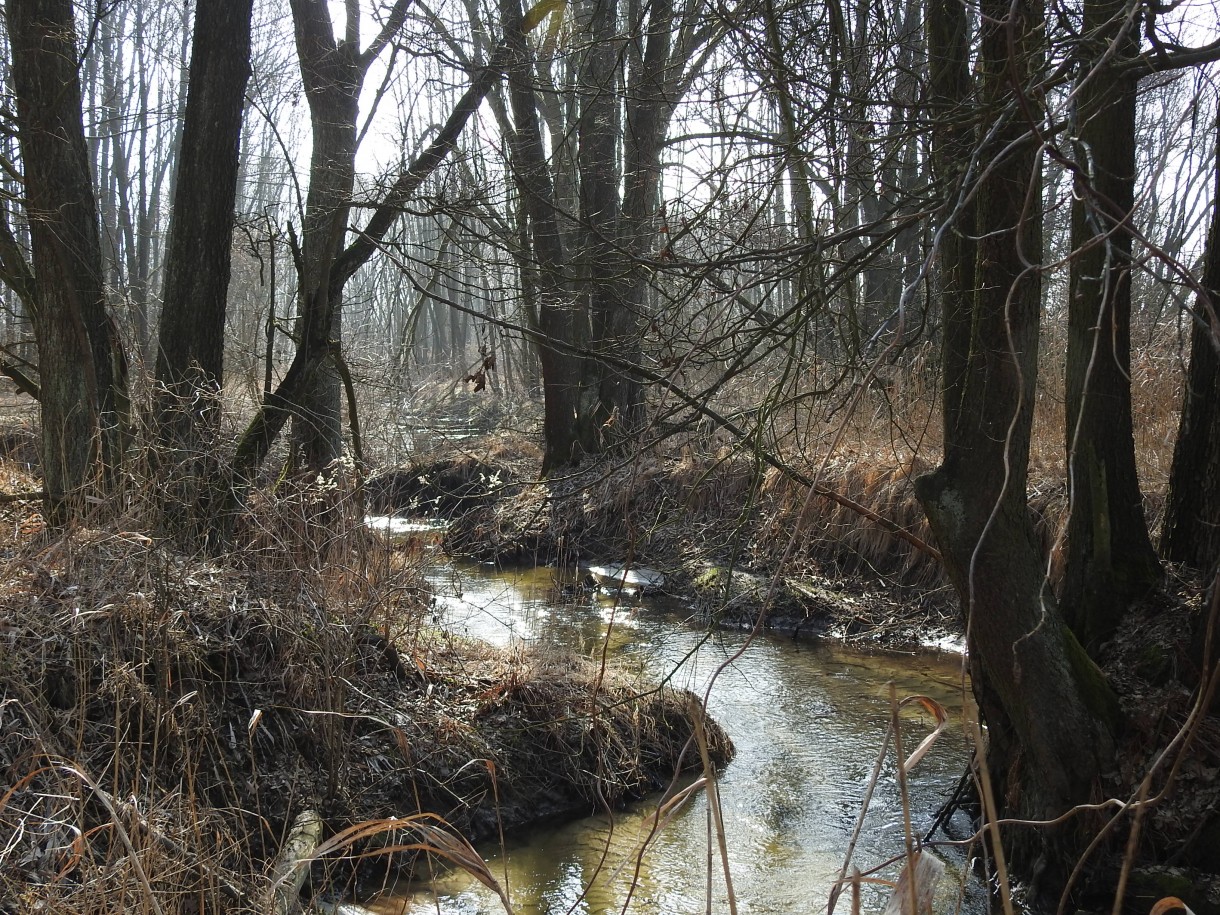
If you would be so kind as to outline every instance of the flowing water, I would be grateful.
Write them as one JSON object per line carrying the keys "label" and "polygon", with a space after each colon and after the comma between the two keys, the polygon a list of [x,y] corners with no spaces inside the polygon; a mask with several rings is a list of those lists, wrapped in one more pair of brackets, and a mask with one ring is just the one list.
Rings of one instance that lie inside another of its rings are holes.
{"label": "flowing water", "polygon": [[[719,781],[731,881],[739,913],[822,913],[845,855],[890,717],[890,682],[899,696],[928,695],[948,708],[954,723],[909,778],[914,832],[922,833],[962,772],[967,757],[960,724],[962,697],[960,656],[945,653],[877,654],[761,636],[747,644],[746,634],[702,631],[687,624],[688,610],[660,599],[611,600],[601,595],[560,599],[551,569],[506,573],[470,566],[442,566],[432,575],[438,606],[449,629],[503,645],[547,646],[606,655],[614,662],[704,694],[714,676],[707,708],[732,736],[738,753]],[[655,835],[657,799],[628,810],[538,829],[499,848],[480,848],[520,915],[705,912],[710,893],[714,912],[727,911],[727,889],[702,790]],[[377,911],[455,915],[504,911],[493,892],[457,870],[402,889],[373,903]],[[864,871],[903,852],[903,818],[892,752],[884,765],[853,862]],[[909,752],[935,724],[931,715],[915,706],[902,710],[903,752]],[[954,912],[961,870],[960,855],[949,848],[941,855],[950,866],[935,910]],[[864,911],[880,911],[887,889],[865,885]],[[984,911],[976,887],[967,893],[967,910]],[[850,899],[844,898],[838,911],[850,912]]]}

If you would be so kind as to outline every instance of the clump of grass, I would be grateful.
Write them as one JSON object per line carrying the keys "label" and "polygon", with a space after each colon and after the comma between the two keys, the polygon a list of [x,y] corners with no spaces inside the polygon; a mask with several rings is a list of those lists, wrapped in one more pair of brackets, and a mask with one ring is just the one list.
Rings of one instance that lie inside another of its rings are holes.
{"label": "clump of grass", "polygon": [[[260,911],[273,861],[295,815],[307,807],[322,811],[329,831],[392,816],[432,813],[474,840],[549,812],[586,812],[651,790],[679,769],[691,728],[682,697],[669,690],[651,691],[577,660],[503,652],[454,640],[433,629],[416,555],[364,531],[347,482],[283,487],[257,499],[237,532],[244,549],[216,557],[186,556],[147,533],[114,527],[79,528],[62,537],[15,540],[0,579],[0,770],[11,789],[0,795],[0,908],[57,912]],[[318,885],[353,879],[355,866],[318,863],[313,868]],[[395,866],[411,864],[405,854],[390,859]]]}

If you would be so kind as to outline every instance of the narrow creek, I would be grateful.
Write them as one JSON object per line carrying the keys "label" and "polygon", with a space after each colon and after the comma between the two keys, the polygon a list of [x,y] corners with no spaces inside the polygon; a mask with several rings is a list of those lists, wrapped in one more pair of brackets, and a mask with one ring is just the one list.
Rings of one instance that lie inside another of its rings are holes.
{"label": "narrow creek", "polygon": [[[961,774],[967,755],[961,727],[961,657],[949,653],[881,654],[761,636],[746,645],[746,634],[703,631],[688,624],[689,610],[663,597],[614,600],[601,594],[560,597],[553,569],[502,572],[472,565],[445,564],[430,575],[442,621],[453,632],[528,650],[554,648],[607,655],[610,662],[703,694],[714,675],[708,710],[731,734],[738,753],[719,781],[731,876],[738,913],[822,913],[844,857],[890,716],[890,681],[901,697],[927,694],[948,708],[954,723],[910,777],[913,830],[921,835]],[[480,848],[520,915],[705,912],[710,891],[713,911],[726,911],[727,892],[707,813],[705,793],[700,792],[650,841],[657,799],[627,810],[534,830],[510,840],[506,849]],[[493,893],[461,871],[398,888],[370,904],[377,912],[471,915],[504,911]],[[886,760],[853,861],[864,870],[901,853],[904,843],[901,805],[893,763]],[[935,911],[956,911],[962,878],[962,854],[949,848],[941,855],[949,866]],[[907,753],[936,725],[925,711],[903,711],[903,742]],[[887,890],[865,886],[864,911],[879,911]],[[983,896],[975,886],[964,895],[966,912],[984,912]],[[850,912],[847,895],[838,911]]]}

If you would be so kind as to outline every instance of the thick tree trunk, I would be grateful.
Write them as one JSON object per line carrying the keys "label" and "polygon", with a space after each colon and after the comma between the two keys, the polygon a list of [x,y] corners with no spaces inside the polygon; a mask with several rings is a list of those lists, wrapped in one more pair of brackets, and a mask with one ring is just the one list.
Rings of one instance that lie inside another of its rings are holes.
{"label": "thick tree trunk", "polygon": [[1095,644],[1112,634],[1132,598],[1154,587],[1161,575],[1148,530],[1136,471],[1130,384],[1131,234],[1127,223],[1133,217],[1135,180],[1136,78],[1115,75],[1108,65],[1093,63],[1114,55],[1125,63],[1139,50],[1135,23],[1126,16],[1126,0],[1087,0],[1084,7],[1084,30],[1095,44],[1087,59],[1088,74],[1076,89],[1080,155],[1073,206],[1072,247],[1075,252],[1070,272],[1066,402],[1066,442],[1068,450],[1070,500],[1065,577],[1060,602],[1073,629],[1085,644]]}
{"label": "thick tree trunk", "polygon": [[[1167,560],[1184,563],[1210,576],[1220,562],[1220,161],[1216,167],[1212,220],[1205,253],[1201,283],[1208,294],[1197,297],[1191,331],[1191,354],[1170,478],[1168,499],[1161,543],[1161,553]],[[1220,122],[1218,118],[1215,137],[1220,145]]]}
{"label": "thick tree trunk", "polygon": [[[581,110],[577,122],[581,249],[578,258],[583,306],[588,311],[595,351],[630,359],[631,340],[619,332],[624,329],[621,280],[624,265],[619,254],[620,210],[618,147],[622,132],[618,78],[619,58],[622,53],[617,0],[590,0],[587,28],[589,40],[576,86]],[[583,450],[592,453],[602,450],[616,432],[627,432],[625,410],[629,409],[631,376],[618,367],[599,360],[585,367],[589,382],[577,421]]]}
{"label": "thick tree trunk", "polygon": [[939,238],[939,268],[936,273],[937,293],[941,303],[942,373],[944,390],[943,417],[946,438],[961,436],[962,411],[960,399],[964,393],[969,366],[971,319],[976,284],[975,198],[967,195],[963,184],[974,147],[971,124],[959,115],[973,103],[974,91],[970,73],[970,28],[966,7],[957,0],[929,0],[931,6],[925,19],[928,45],[929,103],[932,120],[932,165],[934,178],[943,198],[941,223],[948,223]]}
{"label": "thick tree trunk", "polygon": [[67,0],[13,0],[5,5],[13,60],[12,65],[30,230],[36,308],[34,319],[41,382],[42,442],[41,450],[47,522],[56,526],[83,515],[90,484],[100,483],[104,492],[113,487],[123,455],[126,394],[125,366],[115,330],[105,311],[98,216],[82,122],[82,101],[72,4]]}
{"label": "thick tree trunk", "polygon": [[[298,341],[312,353],[326,353],[341,345],[341,317],[342,283],[333,283],[332,270],[344,247],[354,181],[359,97],[365,71],[357,45],[348,40],[336,41],[330,13],[324,0],[291,0],[299,61],[311,117],[312,143],[309,184],[302,238],[303,273],[299,279]],[[292,435],[294,461],[300,466],[319,471],[338,458],[342,451],[341,383],[331,364],[323,360],[312,374],[297,406]]]}
{"label": "thick tree trunk", "polygon": [[223,383],[225,318],[230,272],[240,138],[246,86],[250,73],[252,0],[215,0],[197,5],[183,135],[166,256],[166,273],[155,370],[154,408],[160,464],[168,471],[161,519],[173,532],[191,543],[212,526],[207,517],[217,484],[214,439],[219,419],[219,397]]}
{"label": "thick tree trunk", "polygon": [[[657,0],[649,4],[636,4],[639,36],[633,38],[628,74],[629,84],[626,96],[626,129],[624,133],[624,189],[620,234],[621,244],[629,261],[625,268],[617,318],[612,328],[626,359],[634,364],[641,358],[641,339],[648,320],[649,271],[641,262],[651,251],[658,236],[662,156],[669,123],[674,109],[677,74],[681,72],[673,58],[674,8],[672,0]],[[617,389],[603,393],[603,401],[617,407],[627,432],[639,431],[644,421],[644,398],[641,383],[634,377],[621,375]]]}
{"label": "thick tree trunk", "polygon": [[165,277],[156,364],[158,435],[162,444],[171,447],[192,442],[196,434],[215,423],[216,414],[200,407],[179,408],[180,404],[195,401],[200,392],[215,395],[223,384],[225,319],[237,185],[237,170],[246,85],[251,71],[250,63],[252,0],[218,0],[197,5],[181,156],[178,166],[166,254]]}
{"label": "thick tree trunk", "polygon": [[[988,755],[1004,815],[1035,818],[1052,817],[1091,797],[1099,774],[1111,763],[1115,707],[1103,679],[1062,622],[1045,578],[1043,557],[1026,506],[1026,480],[1036,374],[1040,294],[1038,264],[1041,248],[1039,148],[1022,120],[1012,118],[1010,74],[1030,72],[1030,63],[1039,59],[1041,11],[1023,3],[984,2],[980,56],[981,109],[1007,121],[990,136],[992,166],[977,190],[975,293],[969,299],[962,290],[944,300],[946,324],[955,329],[949,343],[969,348],[947,358],[956,371],[945,391],[946,420],[943,465],[916,481],[916,492],[924,506],[966,615],[968,646],[980,705],[989,725]],[[1013,832],[1016,858],[1031,867],[1044,842],[1070,841]],[[1046,887],[1062,881],[1071,858],[1053,854]],[[969,273],[962,265],[944,264],[951,277]],[[1018,59],[1009,60],[1010,35]]]}

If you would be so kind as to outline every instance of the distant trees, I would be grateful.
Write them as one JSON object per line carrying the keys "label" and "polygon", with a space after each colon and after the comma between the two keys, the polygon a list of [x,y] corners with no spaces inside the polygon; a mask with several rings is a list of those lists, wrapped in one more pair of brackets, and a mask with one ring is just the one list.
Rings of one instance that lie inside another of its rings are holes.
{"label": "distant trees", "polygon": [[[661,160],[670,118],[696,72],[689,64],[723,39],[723,28],[701,21],[704,5],[697,0],[678,10],[670,1],[621,9],[615,0],[580,0],[572,5],[571,49],[551,61],[537,58],[515,25],[523,17],[517,0],[501,4],[502,23],[512,54],[507,81],[513,121],[510,139],[510,165],[522,203],[524,248],[534,258],[538,339],[546,403],[544,473],[575,463],[617,441],[634,442],[644,422],[644,389],[640,372],[643,336],[652,318],[647,300],[649,263],[659,245]],[[569,101],[565,106],[547,98],[552,92]]]}
{"label": "distant trees", "polygon": [[166,4],[150,0],[129,0],[96,11],[76,2],[77,16],[92,16],[81,37],[83,58],[80,63],[87,143],[101,225],[103,268],[108,304],[129,347],[132,362],[152,365],[155,310],[162,279],[166,217],[181,138],[192,22],[187,4]]}

